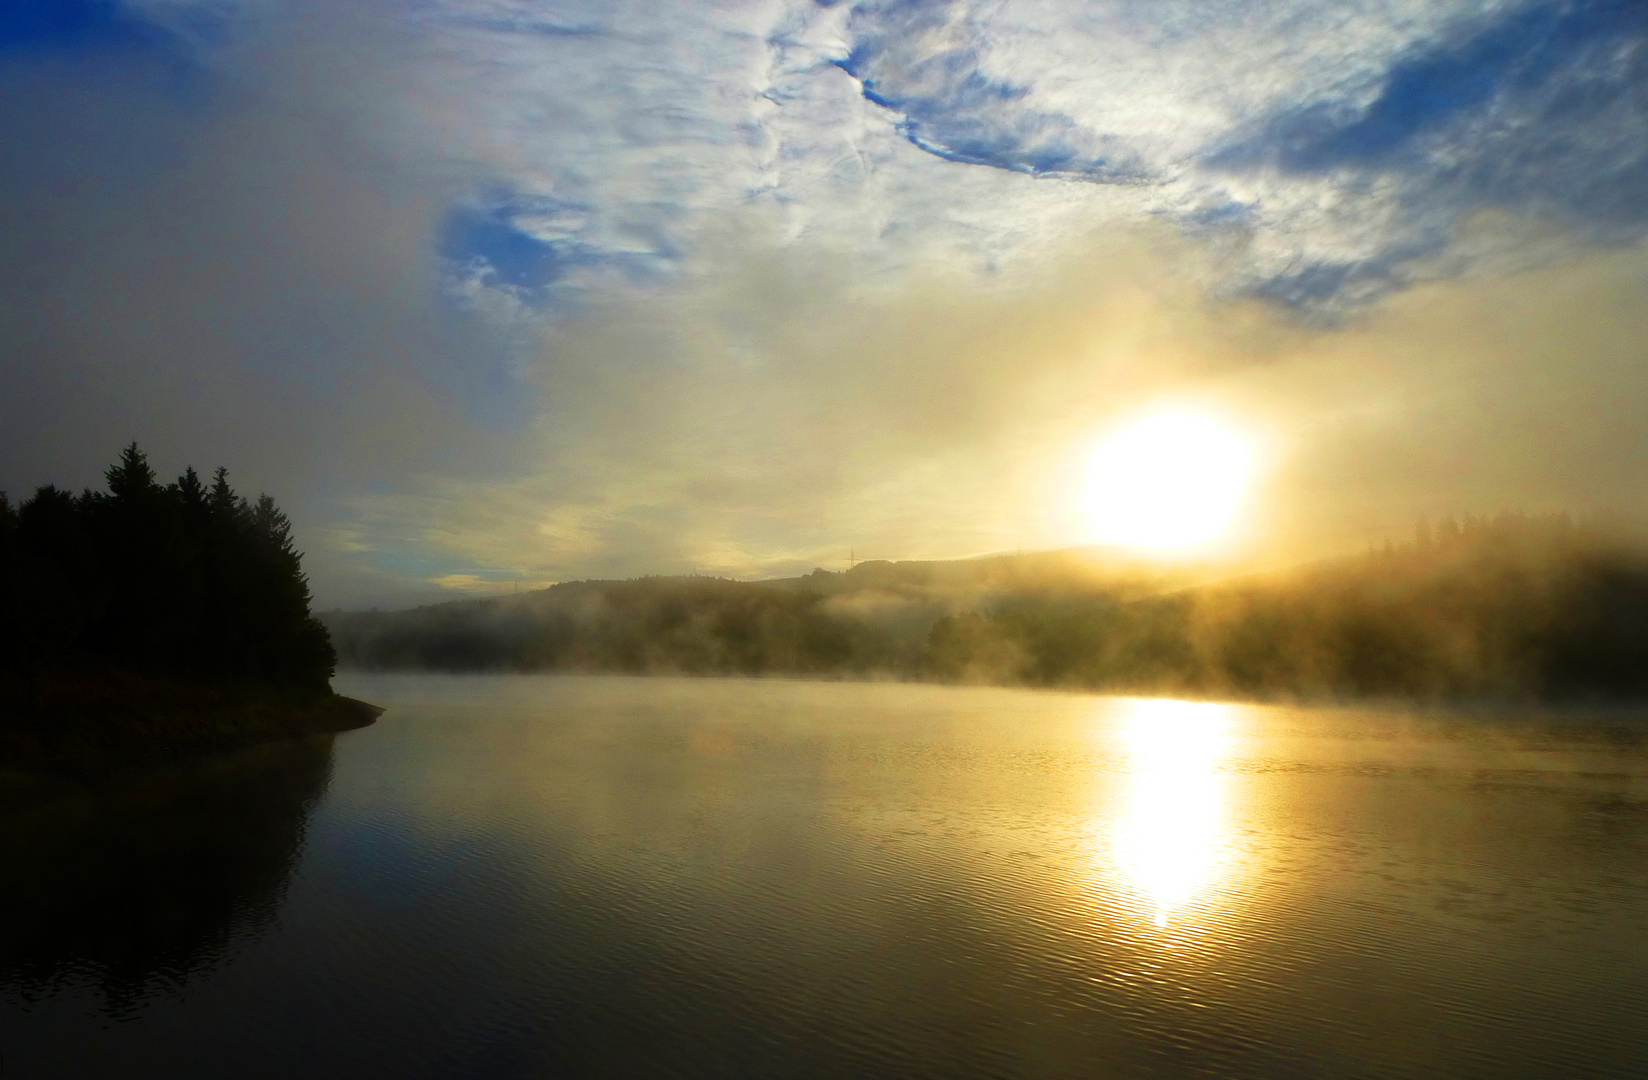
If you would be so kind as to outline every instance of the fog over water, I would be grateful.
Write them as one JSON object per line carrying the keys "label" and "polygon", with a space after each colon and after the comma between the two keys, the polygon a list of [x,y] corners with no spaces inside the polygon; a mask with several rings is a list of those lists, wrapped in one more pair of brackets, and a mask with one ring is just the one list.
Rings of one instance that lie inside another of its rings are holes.
{"label": "fog over water", "polygon": [[[1648,728],[1636,714],[1474,715],[1265,707],[1001,689],[618,677],[349,675],[338,688],[390,707],[375,726],[335,738],[327,771],[307,752],[290,760],[291,784],[275,784],[278,755],[222,764],[169,787],[114,793],[104,812],[77,805],[6,821],[7,843],[43,853],[8,917],[0,1029],[8,1074],[136,1076],[271,1076],[860,1075],[954,1076],[1634,1076],[1648,1050]],[[226,845],[201,833],[196,805],[227,807],[264,844]],[[116,867],[101,856],[122,830],[150,838]],[[97,896],[71,923],[53,915],[73,896]]]}

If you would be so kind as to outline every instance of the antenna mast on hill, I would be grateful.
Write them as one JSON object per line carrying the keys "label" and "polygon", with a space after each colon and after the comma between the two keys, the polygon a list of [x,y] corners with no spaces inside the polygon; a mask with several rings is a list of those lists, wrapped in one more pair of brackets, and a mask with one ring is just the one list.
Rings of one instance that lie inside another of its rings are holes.
{"label": "antenna mast on hill", "polygon": [[849,562],[849,569],[852,569],[856,562],[855,557],[856,549],[850,547]]}

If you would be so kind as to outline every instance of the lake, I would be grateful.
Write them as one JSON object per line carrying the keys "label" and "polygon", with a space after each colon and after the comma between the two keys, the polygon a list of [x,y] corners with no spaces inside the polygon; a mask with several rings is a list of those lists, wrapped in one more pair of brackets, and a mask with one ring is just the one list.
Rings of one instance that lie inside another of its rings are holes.
{"label": "lake", "polygon": [[243,753],[4,821],[7,892],[0,904],[0,1076],[9,1077],[1356,1077],[1640,1077],[1648,1074],[1648,723],[1629,715],[1542,717],[1228,705],[1002,689],[771,681],[346,674],[338,690],[388,707],[373,728]]}

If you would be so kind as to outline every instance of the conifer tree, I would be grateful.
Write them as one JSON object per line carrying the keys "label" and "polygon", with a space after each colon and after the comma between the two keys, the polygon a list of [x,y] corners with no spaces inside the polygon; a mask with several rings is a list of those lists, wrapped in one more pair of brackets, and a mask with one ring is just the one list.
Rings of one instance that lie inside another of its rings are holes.
{"label": "conifer tree", "polygon": [[219,523],[228,523],[243,509],[243,501],[238,498],[227,481],[228,470],[221,466],[215,470],[213,483],[207,496],[207,505],[210,516]]}
{"label": "conifer tree", "polygon": [[335,661],[326,632],[309,614],[310,597],[288,519],[267,495],[251,506],[233,491],[224,468],[218,469],[209,488],[192,468],[162,488],[142,451],[133,443],[106,472],[107,492],[78,496],[47,485],[17,508],[0,496],[0,667],[25,672],[32,681],[41,670],[105,666],[285,694],[325,694]]}
{"label": "conifer tree", "polygon": [[105,478],[111,497],[117,501],[134,502],[151,498],[159,492],[154,473],[145,456],[134,441],[122,451],[120,460],[105,471]]}
{"label": "conifer tree", "polygon": [[207,504],[207,491],[194,468],[190,466],[173,486],[173,490],[183,508],[192,520],[203,520],[206,512]]}

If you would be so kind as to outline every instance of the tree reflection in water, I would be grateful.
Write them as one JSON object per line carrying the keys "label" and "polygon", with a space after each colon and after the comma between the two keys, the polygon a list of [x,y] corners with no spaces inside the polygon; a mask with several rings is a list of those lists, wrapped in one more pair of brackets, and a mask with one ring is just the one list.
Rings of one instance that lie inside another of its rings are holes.
{"label": "tree reflection in water", "polygon": [[126,1015],[154,995],[178,992],[192,976],[225,962],[235,941],[265,929],[279,907],[301,847],[308,815],[328,785],[332,762],[331,735],[259,747],[139,779],[105,783],[54,805],[0,818],[0,857],[9,879],[0,897],[0,984],[7,996],[25,1003],[50,997],[72,982],[97,986],[110,1016]]}

